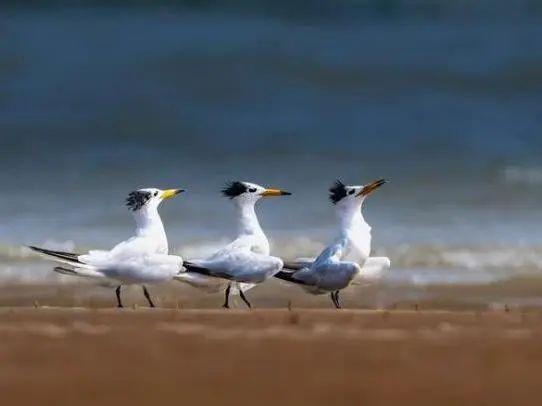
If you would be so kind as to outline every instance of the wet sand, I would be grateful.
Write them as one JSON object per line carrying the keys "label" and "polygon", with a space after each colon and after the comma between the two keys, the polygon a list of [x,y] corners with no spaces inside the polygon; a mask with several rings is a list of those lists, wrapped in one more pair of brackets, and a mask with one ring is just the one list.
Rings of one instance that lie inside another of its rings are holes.
{"label": "wet sand", "polygon": [[123,309],[41,307],[34,308],[14,307],[0,309],[0,397],[2,404],[109,405],[130,404],[257,405],[378,405],[382,404],[433,405],[539,404],[542,375],[542,313],[534,310],[528,311],[343,310],[305,309],[229,310],[127,308]]}
{"label": "wet sand", "polygon": [[[356,309],[390,309],[409,310],[417,308],[425,310],[492,310],[505,308],[531,310],[542,308],[542,281],[518,280],[504,286],[498,283],[478,286],[434,286],[430,287],[375,285],[364,287],[352,287],[341,292],[341,299],[345,308]],[[0,306],[9,307],[29,307],[36,306],[100,308],[109,308],[116,305],[114,289],[110,287],[102,287],[88,281],[78,279],[78,283],[62,283],[43,285],[8,285],[0,286]],[[271,280],[247,292],[247,296],[255,308],[262,309],[307,308],[331,309],[333,306],[328,295],[316,296],[306,294],[298,287],[275,280]],[[158,307],[164,308],[201,309],[218,309],[224,301],[223,293],[209,294],[180,283],[149,286],[150,293]],[[137,306],[146,307],[147,303],[139,286],[123,287],[122,295],[125,306],[130,307]],[[244,305],[238,296],[231,299],[231,307],[245,309]]]}

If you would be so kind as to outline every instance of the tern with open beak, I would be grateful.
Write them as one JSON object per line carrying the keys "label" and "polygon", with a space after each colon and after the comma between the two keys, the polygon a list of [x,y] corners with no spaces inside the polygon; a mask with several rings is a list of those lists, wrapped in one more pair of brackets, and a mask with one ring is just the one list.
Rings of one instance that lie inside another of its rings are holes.
{"label": "tern with open beak", "polygon": [[136,222],[136,232],[134,236],[127,240],[120,243],[109,251],[99,250],[94,250],[83,255],[46,249],[33,246],[29,247],[35,251],[63,264],[53,269],[58,273],[75,276],[99,279],[104,284],[116,286],[117,306],[123,307],[121,299],[121,286],[135,284],[141,285],[145,296],[150,306],[154,308],[154,304],[145,285],[147,284],[168,281],[182,270],[182,258],[178,256],[168,255],[168,241],[158,208],[162,201],[175,197],[185,190],[175,189],[163,190],[152,188],[146,188],[131,192],[126,200],[126,204],[133,214]]}
{"label": "tern with open beak", "polygon": [[230,183],[222,190],[222,194],[233,202],[236,209],[237,237],[229,244],[207,259],[184,261],[186,271],[173,278],[196,287],[212,291],[225,289],[225,297],[224,308],[229,308],[229,297],[231,293],[238,293],[250,309],[251,305],[243,292],[257,284],[263,282],[274,275],[282,269],[283,263],[281,259],[270,255],[270,244],[259,223],[255,210],[255,205],[261,198],[290,195],[290,193],[276,189],[269,189],[253,183],[236,181]]}
{"label": "tern with open beak", "polygon": [[284,263],[284,270],[277,273],[275,277],[298,285],[308,292],[314,294],[330,294],[332,301],[336,308],[341,308],[339,292],[350,285],[355,280],[363,282],[375,277],[390,267],[390,260],[385,257],[376,257],[370,258],[371,244],[371,227],[365,222],[362,212],[362,207],[366,197],[386,183],[383,178],[363,186],[348,186],[337,180],[329,191],[329,196],[337,211],[339,222],[339,233],[332,243],[324,249],[316,259],[302,259],[289,263]]}

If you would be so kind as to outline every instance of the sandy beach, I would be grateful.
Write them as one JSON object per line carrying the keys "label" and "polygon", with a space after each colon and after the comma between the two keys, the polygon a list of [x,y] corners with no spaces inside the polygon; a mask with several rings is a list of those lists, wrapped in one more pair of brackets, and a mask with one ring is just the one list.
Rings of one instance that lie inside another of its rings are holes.
{"label": "sandy beach", "polygon": [[536,404],[542,366],[542,312],[501,311],[347,310],[302,309],[234,310],[155,309],[138,308],[116,309],[39,307],[35,308],[14,307],[0,309],[0,396],[5,404],[182,404],[238,405],[252,402],[263,405],[398,404],[418,405],[501,404]]}

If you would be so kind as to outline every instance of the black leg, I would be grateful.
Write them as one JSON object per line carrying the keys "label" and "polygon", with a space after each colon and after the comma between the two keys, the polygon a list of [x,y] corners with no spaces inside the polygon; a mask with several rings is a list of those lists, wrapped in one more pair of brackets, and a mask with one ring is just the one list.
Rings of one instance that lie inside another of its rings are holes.
{"label": "black leg", "polygon": [[151,308],[154,308],[155,306],[146,287],[144,285],[142,286],[143,290],[145,296],[148,301]]}
{"label": "black leg", "polygon": [[225,291],[225,301],[223,305],[223,308],[229,309],[229,300],[230,290],[231,286],[229,285],[228,285]]}
{"label": "black leg", "polygon": [[123,307],[121,299],[121,286],[119,285],[116,289],[116,294],[118,306],[116,307],[120,308],[124,308]]}
{"label": "black leg", "polygon": [[239,288],[240,294],[240,296],[245,303],[248,307],[249,308],[251,309],[251,305],[250,302],[249,302],[244,294],[244,292],[240,289]]}
{"label": "black leg", "polygon": [[339,295],[339,291],[336,291],[335,294],[335,299],[336,307],[339,309],[343,308],[342,307],[340,301]]}
{"label": "black leg", "polygon": [[339,299],[339,291],[334,291],[336,292],[332,292],[330,295],[333,303],[337,309],[340,309],[341,307]]}

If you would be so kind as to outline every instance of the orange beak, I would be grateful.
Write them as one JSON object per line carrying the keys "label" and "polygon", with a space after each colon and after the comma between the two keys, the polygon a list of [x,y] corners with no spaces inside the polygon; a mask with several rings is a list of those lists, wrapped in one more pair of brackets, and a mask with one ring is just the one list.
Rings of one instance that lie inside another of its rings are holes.
{"label": "orange beak", "polygon": [[261,193],[261,196],[268,197],[276,196],[280,196],[291,195],[291,193],[277,189],[267,189]]}
{"label": "orange beak", "polygon": [[374,191],[379,188],[383,185],[387,183],[388,183],[388,181],[384,179],[381,179],[374,181],[363,187],[363,189],[355,196],[366,196],[370,194]]}

